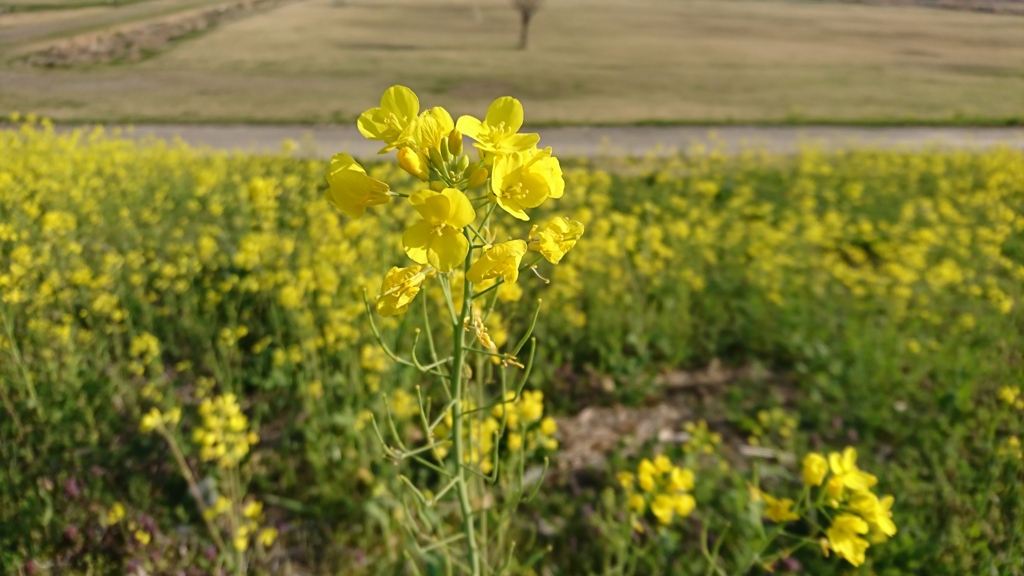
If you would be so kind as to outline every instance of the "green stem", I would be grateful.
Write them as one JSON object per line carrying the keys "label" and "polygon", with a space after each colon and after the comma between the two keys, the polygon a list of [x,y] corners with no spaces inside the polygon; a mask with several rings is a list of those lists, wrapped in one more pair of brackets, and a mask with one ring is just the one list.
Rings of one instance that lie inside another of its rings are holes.
{"label": "green stem", "polygon": [[[463,404],[467,396],[464,389],[464,380],[463,376],[466,353],[464,323],[471,308],[472,283],[466,279],[463,283],[464,290],[461,314],[453,324],[454,348],[450,380],[454,398],[453,415],[453,428],[452,433],[455,451],[456,487],[463,523],[463,530],[466,540],[470,572],[474,576],[481,574],[479,553],[476,540],[473,513],[465,471],[465,439],[463,435]],[[467,274],[472,260],[472,253],[469,253],[464,264],[464,270]],[[469,233],[464,232],[469,241]]]}

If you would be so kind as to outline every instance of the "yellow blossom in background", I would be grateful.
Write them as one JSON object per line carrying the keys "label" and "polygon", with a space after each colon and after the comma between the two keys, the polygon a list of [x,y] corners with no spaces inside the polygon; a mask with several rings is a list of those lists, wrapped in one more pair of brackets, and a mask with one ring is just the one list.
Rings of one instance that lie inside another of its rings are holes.
{"label": "yellow blossom in background", "polygon": [[221,468],[236,465],[249,453],[250,447],[258,442],[258,435],[249,431],[248,420],[241,410],[233,393],[213,398],[207,398],[200,404],[199,413],[202,418],[202,426],[193,431],[193,440],[200,448],[200,457],[205,461],[216,461]]}
{"label": "yellow blossom in background", "polygon": [[165,413],[156,408],[151,408],[149,412],[143,416],[140,422],[139,430],[143,433],[147,433],[152,431],[158,427],[164,425],[172,427],[176,425],[180,420],[181,416],[181,412],[180,408],[174,408]]}
{"label": "yellow blossom in background", "polygon": [[[652,460],[644,458],[639,464],[636,473],[622,471],[617,474],[618,482],[628,495],[628,507],[639,515],[649,510],[659,524],[668,525],[677,517],[688,517],[696,506],[696,501],[690,493],[694,486],[694,476],[691,470],[675,466],[671,460],[662,454]],[[642,525],[633,522],[633,528],[642,531]],[[638,487],[641,492],[634,492]]]}
{"label": "yellow blossom in background", "polygon": [[519,100],[507,96],[496,99],[489,107],[483,121],[468,115],[459,118],[456,127],[461,133],[475,140],[474,146],[480,151],[485,160],[490,160],[496,155],[502,155],[529,150],[539,142],[540,138],[538,134],[517,134],[518,130],[522,127],[524,119],[523,107]]}
{"label": "yellow blossom in background", "polygon": [[469,250],[469,243],[462,233],[463,228],[472,222],[475,216],[475,210],[464,193],[455,189],[447,188],[440,192],[422,190],[413,194],[409,200],[423,220],[407,229],[402,237],[402,243],[409,258],[420,264],[429,264],[441,272],[448,272],[465,260]]}
{"label": "yellow blossom in background", "polygon": [[828,462],[822,455],[815,453],[810,453],[803,459],[802,478],[804,484],[812,487],[821,485],[830,468]]}
{"label": "yellow blossom in background", "polygon": [[133,535],[134,539],[139,543],[144,546],[148,545],[151,541],[151,537],[150,533],[142,529],[136,529]]}
{"label": "yellow blossom in background", "polygon": [[123,505],[119,502],[115,502],[108,510],[106,516],[106,525],[111,526],[119,523],[126,515],[126,511]]}
{"label": "yellow blossom in background", "polygon": [[493,245],[488,249],[472,264],[465,277],[471,282],[476,283],[495,278],[500,277],[507,283],[514,283],[518,280],[520,263],[527,250],[527,243],[522,240],[514,240]]}
{"label": "yellow blossom in background", "polygon": [[561,198],[564,192],[565,185],[562,172],[557,159],[552,156],[550,147],[540,150],[535,149],[525,152],[517,152],[497,157],[494,162],[491,178],[491,190],[493,198],[503,210],[520,220],[530,220],[525,210],[538,207],[549,198]]}
{"label": "yellow blossom in background", "polygon": [[415,265],[405,268],[393,267],[387,274],[381,287],[381,294],[377,297],[376,306],[377,312],[383,316],[392,316],[404,313],[419,291],[425,276],[423,272],[424,266]]}
{"label": "yellow blossom in background", "polygon": [[529,235],[529,249],[541,253],[551,264],[558,264],[564,256],[577,242],[584,232],[584,227],[582,223],[563,217],[556,217],[539,229],[535,224],[531,229]]}
{"label": "yellow blossom in background", "polygon": [[389,186],[385,183],[368,176],[365,171],[351,155],[345,154],[336,154],[331,160],[330,166],[327,174],[327,180],[330,186],[324,193],[325,199],[333,206],[353,218],[359,218],[364,215],[367,207],[384,204],[390,202]]}
{"label": "yellow blossom in background", "polygon": [[797,520],[801,517],[791,510],[795,502],[788,498],[783,498],[777,499],[767,494],[762,492],[761,496],[766,504],[766,508],[764,514],[768,519],[776,523],[783,523]]}
{"label": "yellow blossom in background", "polygon": [[414,92],[407,87],[396,85],[387,89],[382,96],[380,107],[370,109],[361,114],[357,122],[358,129],[367,139],[383,141],[386,145],[378,153],[385,153],[398,147],[406,145],[413,139],[420,105],[418,98]]}
{"label": "yellow blossom in background", "polygon": [[279,535],[279,531],[276,528],[268,527],[260,530],[257,538],[261,545],[265,548],[271,547]]}
{"label": "yellow blossom in background", "polygon": [[1008,405],[1020,410],[1024,410],[1024,399],[1022,396],[1020,387],[1002,386],[999,391],[998,394],[999,399]]}

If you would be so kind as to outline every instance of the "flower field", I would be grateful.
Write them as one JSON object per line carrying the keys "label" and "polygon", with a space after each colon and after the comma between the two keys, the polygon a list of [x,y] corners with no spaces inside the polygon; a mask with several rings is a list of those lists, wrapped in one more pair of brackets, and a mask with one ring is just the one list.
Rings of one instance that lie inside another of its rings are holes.
{"label": "flower field", "polygon": [[[227,155],[154,142],[140,144],[100,130],[59,133],[33,118],[0,132],[0,568],[3,574],[439,574],[473,572],[462,550],[467,509],[474,525],[479,574],[739,574],[743,573],[1024,574],[1024,465],[1021,448],[1024,356],[1024,152],[996,149],[984,153],[855,151],[827,155],[809,148],[793,158],[751,151],[734,157],[699,148],[669,159],[561,160],[562,193],[549,157],[539,158],[548,195],[531,205],[501,199],[476,266],[456,264],[420,226],[472,226],[446,214],[435,223],[420,204],[454,192],[426,191],[413,174],[431,159],[407,153],[362,167],[293,157]],[[559,464],[572,442],[562,433],[584,408],[621,406],[643,410],[671,403],[693,415],[660,437],[620,445],[586,468]],[[445,343],[429,338],[429,323],[457,309],[480,354],[465,366],[466,379],[481,383],[452,418],[434,374],[444,366]],[[358,211],[329,192],[344,169],[349,179],[388,182],[395,202]],[[670,387],[670,376],[720,363],[741,375],[717,385]],[[399,277],[390,269],[409,255],[418,270]],[[432,266],[436,275],[409,294],[410,281]],[[489,311],[465,305],[475,283]],[[577,244],[553,243],[571,230]]]}

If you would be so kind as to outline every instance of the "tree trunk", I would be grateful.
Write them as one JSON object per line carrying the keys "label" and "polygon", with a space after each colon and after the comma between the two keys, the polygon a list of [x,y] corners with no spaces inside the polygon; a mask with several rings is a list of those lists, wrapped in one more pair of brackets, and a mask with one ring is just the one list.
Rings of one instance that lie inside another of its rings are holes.
{"label": "tree trunk", "polygon": [[528,36],[529,26],[532,16],[532,11],[526,10],[521,10],[521,26],[519,44],[519,50],[525,50],[528,45]]}

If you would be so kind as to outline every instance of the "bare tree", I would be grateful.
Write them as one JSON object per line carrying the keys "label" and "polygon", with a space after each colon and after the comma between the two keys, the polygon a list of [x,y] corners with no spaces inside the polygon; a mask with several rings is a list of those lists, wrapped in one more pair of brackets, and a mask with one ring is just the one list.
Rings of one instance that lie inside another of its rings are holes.
{"label": "bare tree", "polygon": [[512,0],[512,4],[519,12],[521,25],[520,32],[519,49],[526,49],[528,44],[528,35],[530,23],[533,17],[543,4],[543,0]]}

